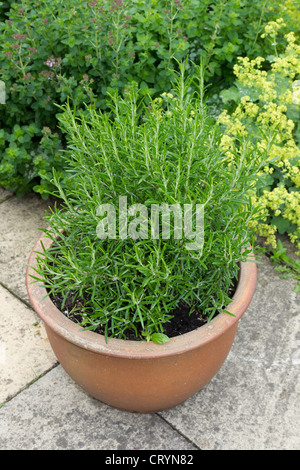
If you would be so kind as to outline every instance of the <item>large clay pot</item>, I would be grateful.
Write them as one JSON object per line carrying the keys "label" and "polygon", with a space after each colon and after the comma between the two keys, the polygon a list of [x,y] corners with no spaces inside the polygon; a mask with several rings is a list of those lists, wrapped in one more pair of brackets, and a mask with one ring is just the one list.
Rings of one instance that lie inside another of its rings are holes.
{"label": "large clay pot", "polygon": [[233,300],[227,309],[234,317],[225,312],[221,313],[208,323],[191,332],[173,338],[167,343],[160,345],[150,342],[109,339],[106,344],[104,336],[90,331],[82,331],[82,328],[67,318],[60,312],[46,295],[46,289],[39,283],[33,283],[30,274],[37,275],[32,268],[36,266],[36,252],[42,251],[40,241],[42,240],[46,250],[53,242],[47,238],[41,237],[36,244],[29,258],[26,276],[26,282],[29,298],[36,313],[44,322],[48,337],[56,357],[70,377],[88,393],[103,402],[119,409],[136,412],[150,413],[169,409],[181,403],[201,389],[214,377],[226,359],[234,340],[239,320],[248,307],[255,289],[257,268],[253,260],[241,264],[239,282]]}

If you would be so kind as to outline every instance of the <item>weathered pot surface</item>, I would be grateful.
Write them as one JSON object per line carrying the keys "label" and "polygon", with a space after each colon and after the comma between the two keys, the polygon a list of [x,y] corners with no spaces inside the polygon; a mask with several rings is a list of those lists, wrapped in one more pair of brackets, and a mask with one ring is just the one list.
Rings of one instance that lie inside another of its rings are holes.
{"label": "weathered pot surface", "polygon": [[191,332],[172,338],[167,343],[160,345],[151,342],[122,340],[111,338],[106,344],[104,336],[91,331],[86,331],[63,315],[46,295],[46,289],[39,283],[33,283],[30,274],[37,275],[33,268],[37,265],[36,252],[41,252],[41,239],[46,249],[53,243],[49,238],[41,237],[37,242],[30,255],[26,275],[26,285],[30,301],[38,316],[43,320],[51,346],[59,362],[74,381],[92,396],[107,404],[122,410],[145,413],[151,413],[169,409],[181,403],[201,389],[214,377],[224,362],[231,348],[237,330],[238,322],[250,303],[255,289],[257,270],[256,263],[250,260],[241,264],[239,282],[233,300],[227,308],[234,316],[224,312],[219,314],[210,322]]}

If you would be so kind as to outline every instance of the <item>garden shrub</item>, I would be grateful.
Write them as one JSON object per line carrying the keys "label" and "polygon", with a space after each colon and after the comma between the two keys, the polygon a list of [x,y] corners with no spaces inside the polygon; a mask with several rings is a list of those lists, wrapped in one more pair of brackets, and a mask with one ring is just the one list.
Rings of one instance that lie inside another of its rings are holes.
{"label": "garden shrub", "polygon": [[[73,184],[64,191],[59,178],[54,171],[54,182],[63,204],[49,212],[46,218],[49,227],[44,234],[55,242],[49,250],[41,250],[37,270],[50,295],[57,296],[62,300],[60,308],[70,318],[75,318],[81,325],[109,336],[123,338],[129,332],[149,339],[162,332],[165,324],[174,314],[173,310],[185,306],[191,314],[194,310],[209,320],[231,302],[229,294],[238,278],[239,262],[249,258],[252,231],[248,222],[260,215],[251,202],[251,188],[255,186],[261,155],[256,156],[241,142],[243,150],[234,162],[228,165],[228,159],[220,147],[220,128],[207,113],[203,98],[203,73],[198,67],[194,76],[188,77],[183,63],[172,92],[165,92],[147,104],[142,91],[132,86],[122,95],[115,92],[108,97],[109,111],[99,112],[92,106],[77,115],[67,104],[59,118],[67,133],[69,150],[64,152]],[[156,224],[153,208],[163,212],[164,207],[174,212],[171,217],[166,209]],[[191,94],[192,79],[196,80],[198,92]],[[184,218],[175,215],[176,209],[184,209]],[[202,205],[203,215],[197,211],[197,204]],[[186,208],[193,220],[188,222]],[[74,300],[70,308],[70,294]],[[204,228],[199,218],[203,217]]]}
{"label": "garden shrub", "polygon": [[[1,78],[6,84],[6,105],[1,105],[0,127],[1,131],[0,185],[21,195],[33,189],[44,197],[51,188],[49,181],[53,168],[64,174],[61,151],[65,144],[64,137],[58,128],[56,103],[63,104],[69,97],[78,109],[83,102],[90,103],[93,99],[97,108],[105,109],[105,95],[111,87],[122,91],[133,79],[145,94],[156,95],[171,88],[172,78],[169,69],[174,57],[180,60],[189,54],[196,62],[201,55],[207,61],[207,80],[217,85],[231,82],[233,61],[238,54],[253,56],[271,51],[271,44],[266,44],[260,36],[265,18],[275,20],[281,8],[281,2],[249,0],[219,0],[213,1],[183,0],[136,0],[126,3],[121,0],[95,0],[76,2],[72,0],[46,0],[14,2],[3,0],[0,30],[1,47],[0,64]],[[285,9],[288,22],[289,10]]]}
{"label": "garden shrub", "polygon": [[[224,127],[224,134],[222,138],[223,149],[233,160],[238,150],[236,146],[236,138],[244,137],[249,139],[249,145],[266,150],[268,157],[267,164],[261,172],[253,200],[254,204],[259,201],[263,211],[263,215],[257,226],[258,235],[265,237],[267,244],[276,249],[276,233],[287,234],[298,250],[297,254],[300,254],[300,96],[300,46],[293,31],[281,38],[280,31],[284,26],[283,18],[276,21],[268,23],[262,36],[267,41],[271,39],[275,52],[265,58],[259,57],[251,60],[247,57],[240,57],[234,67],[236,78],[235,86],[223,91],[221,95],[227,106],[227,110],[223,111],[219,117],[219,121]],[[280,54],[277,49],[283,50]]]}
{"label": "garden shrub", "polygon": [[5,1],[0,2],[0,21],[4,21],[9,10],[11,1],[3,0]]}

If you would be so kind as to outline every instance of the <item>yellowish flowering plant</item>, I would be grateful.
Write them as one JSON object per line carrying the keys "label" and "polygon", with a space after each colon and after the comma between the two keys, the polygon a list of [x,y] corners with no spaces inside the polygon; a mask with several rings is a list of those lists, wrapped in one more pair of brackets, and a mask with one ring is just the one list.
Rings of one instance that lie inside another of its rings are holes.
{"label": "yellowish flowering plant", "polygon": [[[266,243],[276,248],[276,233],[287,233],[290,239],[296,246],[300,255],[300,165],[300,47],[293,32],[287,34],[279,40],[280,31],[284,24],[282,19],[268,23],[262,36],[266,40],[272,39],[274,47],[274,55],[265,58],[259,57],[251,60],[247,57],[240,57],[234,67],[234,71],[236,78],[235,86],[222,92],[221,97],[227,108],[219,115],[218,120],[223,126],[222,147],[229,159],[234,162],[238,150],[238,142],[240,137],[247,138],[253,149],[262,151],[267,157],[267,163],[260,172],[260,178],[253,196],[253,204],[259,201],[262,208],[262,217],[256,228],[257,234],[266,238]],[[277,44],[285,40],[285,50],[279,54]]]}

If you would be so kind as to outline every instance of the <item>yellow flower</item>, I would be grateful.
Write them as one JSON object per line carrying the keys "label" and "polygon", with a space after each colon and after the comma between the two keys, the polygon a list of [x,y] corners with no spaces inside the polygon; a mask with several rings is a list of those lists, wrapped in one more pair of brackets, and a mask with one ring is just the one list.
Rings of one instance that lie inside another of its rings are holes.
{"label": "yellow flower", "polygon": [[[300,149],[294,139],[295,122],[287,117],[290,104],[300,105],[300,80],[294,80],[300,73],[300,47],[293,32],[285,36],[287,43],[285,52],[273,60],[269,71],[260,70],[264,59],[260,57],[251,60],[247,57],[239,57],[234,67],[234,72],[237,78],[237,82],[241,88],[255,89],[258,96],[255,102],[251,101],[251,94],[244,96],[231,114],[224,110],[220,115],[217,121],[226,129],[221,139],[221,145],[228,160],[229,164],[234,164],[235,159],[240,150],[236,143],[240,136],[262,136],[258,139],[254,139],[253,144],[249,140],[249,145],[253,145],[253,154],[260,152],[262,156],[273,162],[260,172],[261,175],[273,175],[275,164],[281,175],[281,183],[259,195],[253,194],[253,205],[260,205],[261,222],[252,226],[258,235],[265,237],[267,243],[276,248],[276,226],[269,223],[273,215],[281,216],[297,227],[296,231],[289,235],[291,240],[300,251],[300,192],[295,189],[300,187]],[[265,37],[271,36],[275,38],[281,28],[285,27],[284,21],[280,19],[265,26]],[[283,78],[287,88],[277,93],[279,81]],[[274,178],[274,183],[279,180]]]}
{"label": "yellow flower", "polygon": [[300,105],[300,80],[297,80],[293,82],[292,87],[293,91],[292,92],[292,103],[298,105]]}

